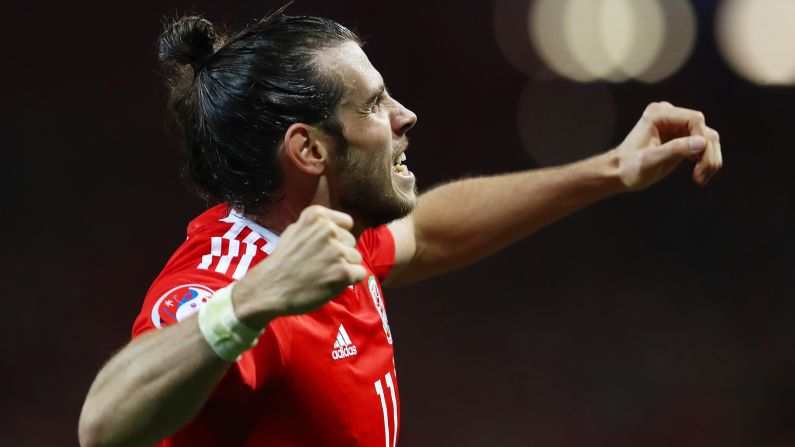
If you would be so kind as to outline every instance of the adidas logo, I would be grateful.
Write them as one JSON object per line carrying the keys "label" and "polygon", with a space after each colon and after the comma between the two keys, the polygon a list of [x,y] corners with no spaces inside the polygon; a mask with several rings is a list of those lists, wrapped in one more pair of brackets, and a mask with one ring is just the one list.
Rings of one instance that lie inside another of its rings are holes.
{"label": "adidas logo", "polygon": [[357,355],[357,349],[350,339],[342,323],[339,328],[338,332],[332,353],[332,358],[335,360],[343,359]]}

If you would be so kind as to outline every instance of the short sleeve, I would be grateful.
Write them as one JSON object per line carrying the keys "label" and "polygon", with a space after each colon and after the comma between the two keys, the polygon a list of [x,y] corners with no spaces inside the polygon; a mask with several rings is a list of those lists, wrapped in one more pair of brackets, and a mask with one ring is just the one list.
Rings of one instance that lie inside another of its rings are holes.
{"label": "short sleeve", "polygon": [[214,272],[202,270],[189,270],[159,276],[150,288],[145,298],[140,312],[133,325],[132,334],[133,339],[151,329],[159,329],[178,322],[196,313],[201,305],[209,299],[215,291],[227,286],[230,282],[230,278]]}
{"label": "short sleeve", "polygon": [[[152,329],[160,329],[179,322],[197,313],[200,307],[218,290],[231,284],[231,277],[208,271],[191,270],[159,277],[154,283],[145,297],[143,306],[133,325],[132,336],[134,338]],[[224,391],[237,389],[230,382],[237,382],[245,389],[257,389],[282,372],[283,364],[282,350],[277,335],[278,330],[272,322],[266,329],[253,349],[246,351],[237,362],[233,373],[229,372],[221,387]]]}
{"label": "short sleeve", "polygon": [[369,229],[363,232],[358,241],[357,247],[363,257],[380,281],[384,280],[391,270],[395,261],[395,246],[394,239],[390,230],[385,224],[378,227]]}

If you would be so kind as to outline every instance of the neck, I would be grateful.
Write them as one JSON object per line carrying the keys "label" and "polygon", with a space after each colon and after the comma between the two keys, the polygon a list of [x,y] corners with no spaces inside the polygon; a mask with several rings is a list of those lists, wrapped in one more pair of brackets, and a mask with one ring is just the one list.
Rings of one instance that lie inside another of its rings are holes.
{"label": "neck", "polygon": [[[246,217],[267,229],[279,235],[291,224],[298,220],[302,211],[312,205],[318,205],[350,214],[347,210],[343,209],[331,199],[326,178],[321,176],[314,188],[297,188],[286,185],[273,203],[256,212],[246,213]],[[366,228],[354,217],[354,228],[350,231],[357,239]]]}

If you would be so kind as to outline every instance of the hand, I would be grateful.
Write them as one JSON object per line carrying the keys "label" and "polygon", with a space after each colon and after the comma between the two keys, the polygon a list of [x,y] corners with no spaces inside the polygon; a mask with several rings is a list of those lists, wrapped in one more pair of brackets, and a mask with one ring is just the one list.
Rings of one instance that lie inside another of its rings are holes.
{"label": "hand", "polygon": [[237,315],[252,327],[261,327],[274,317],[306,313],[315,310],[343,291],[346,286],[363,280],[367,275],[360,254],[356,249],[356,239],[349,231],[354,224],[350,215],[315,205],[304,209],[298,220],[287,227],[280,237],[277,249],[246,274],[235,287],[233,297]]}
{"label": "hand", "polygon": [[686,158],[697,162],[692,175],[694,181],[703,187],[722,166],[722,158],[718,132],[706,126],[704,115],[700,112],[674,106],[666,102],[649,104],[642,117],[623,142],[614,150],[618,156],[618,164],[619,176],[624,186],[629,190],[638,190],[646,188],[665,177]]}

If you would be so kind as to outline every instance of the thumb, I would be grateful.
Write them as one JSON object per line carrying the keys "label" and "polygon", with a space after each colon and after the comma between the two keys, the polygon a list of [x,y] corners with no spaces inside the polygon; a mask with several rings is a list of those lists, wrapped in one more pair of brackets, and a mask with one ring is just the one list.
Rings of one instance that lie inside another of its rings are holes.
{"label": "thumb", "polygon": [[700,136],[689,136],[671,140],[660,146],[649,150],[646,157],[649,162],[654,165],[687,158],[690,159],[698,159],[707,146],[706,138]]}

